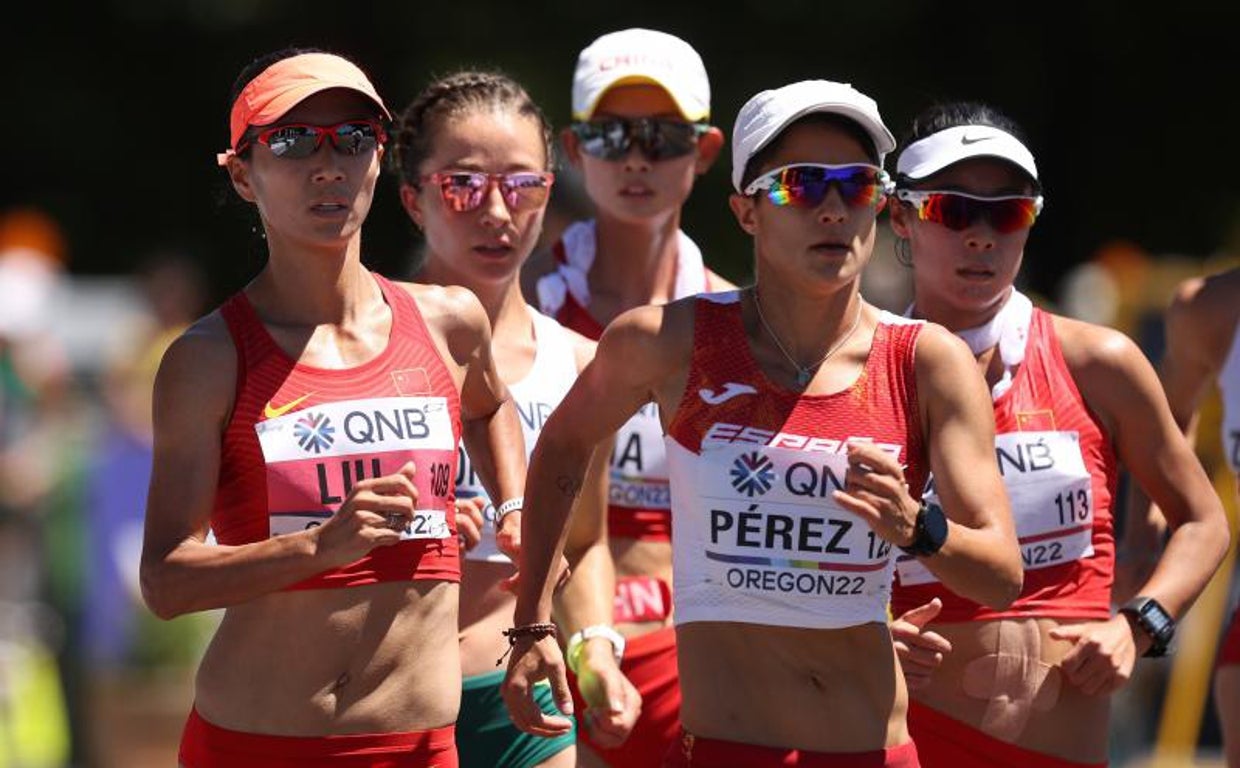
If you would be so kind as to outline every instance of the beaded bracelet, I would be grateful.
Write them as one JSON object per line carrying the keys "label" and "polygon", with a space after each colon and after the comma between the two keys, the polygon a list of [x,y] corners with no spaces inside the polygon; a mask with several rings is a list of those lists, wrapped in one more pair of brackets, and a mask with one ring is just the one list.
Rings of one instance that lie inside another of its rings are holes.
{"label": "beaded bracelet", "polygon": [[496,662],[496,666],[500,666],[512,650],[518,640],[524,637],[534,637],[535,643],[547,637],[555,637],[558,629],[554,623],[532,623],[503,630],[502,634],[508,638],[508,648]]}

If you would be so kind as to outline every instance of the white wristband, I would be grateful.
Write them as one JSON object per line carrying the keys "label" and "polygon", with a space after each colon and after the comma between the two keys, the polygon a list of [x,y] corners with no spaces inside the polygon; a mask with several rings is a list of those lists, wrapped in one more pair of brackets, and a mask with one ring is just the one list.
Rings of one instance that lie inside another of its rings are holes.
{"label": "white wristband", "polygon": [[617,665],[622,661],[626,643],[625,638],[611,626],[599,624],[586,627],[574,633],[569,639],[566,646],[566,658],[568,666],[574,674],[578,674],[581,648],[585,641],[599,637],[606,638],[612,645],[615,658]]}
{"label": "white wristband", "polygon": [[516,511],[522,510],[524,501],[523,496],[518,496],[507,500],[496,507],[495,524],[497,528],[506,516]]}

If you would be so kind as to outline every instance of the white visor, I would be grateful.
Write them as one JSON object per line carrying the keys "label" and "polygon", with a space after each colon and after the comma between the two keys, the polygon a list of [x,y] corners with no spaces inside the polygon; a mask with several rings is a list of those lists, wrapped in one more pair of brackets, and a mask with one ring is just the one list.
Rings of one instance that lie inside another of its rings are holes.
{"label": "white visor", "polygon": [[1037,168],[1032,154],[1025,145],[1012,135],[995,127],[980,125],[967,125],[945,129],[910,144],[900,155],[897,162],[897,175],[913,179],[924,179],[955,163],[971,158],[992,157],[1008,161],[1022,169],[1036,182],[1038,178]]}

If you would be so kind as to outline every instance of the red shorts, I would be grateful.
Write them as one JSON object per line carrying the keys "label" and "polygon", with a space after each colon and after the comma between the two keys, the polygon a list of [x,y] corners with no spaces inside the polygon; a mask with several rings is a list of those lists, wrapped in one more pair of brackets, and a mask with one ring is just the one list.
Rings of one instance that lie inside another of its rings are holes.
{"label": "red shorts", "polygon": [[570,675],[570,687],[574,700],[574,710],[581,722],[578,738],[612,767],[658,766],[669,746],[677,742],[680,734],[679,712],[681,701],[676,654],[675,631],[673,627],[666,627],[650,633],[629,639],[621,666],[622,670],[642,696],[642,712],[627,740],[616,749],[601,749],[591,739],[584,719],[586,705],[579,692],[575,676]]}
{"label": "red shorts", "polygon": [[1230,626],[1222,641],[1218,652],[1217,661],[1218,666],[1240,665],[1240,604],[1232,615]]}
{"label": "red shorts", "polygon": [[1080,763],[1032,751],[994,738],[985,733],[911,700],[908,715],[908,726],[925,768],[990,768],[994,766],[1020,766],[1024,768],[1105,768],[1107,763]]}
{"label": "red shorts", "polygon": [[782,768],[789,765],[804,768],[919,768],[918,750],[913,742],[887,749],[855,753],[829,753],[770,747],[699,737],[683,732],[678,743],[669,748],[662,764],[665,768]]}
{"label": "red shorts", "polygon": [[204,720],[194,708],[188,718],[180,744],[179,761],[186,768],[458,768],[454,731],[453,725],[426,731],[395,733],[340,735],[321,737],[293,737],[248,733],[221,728]]}

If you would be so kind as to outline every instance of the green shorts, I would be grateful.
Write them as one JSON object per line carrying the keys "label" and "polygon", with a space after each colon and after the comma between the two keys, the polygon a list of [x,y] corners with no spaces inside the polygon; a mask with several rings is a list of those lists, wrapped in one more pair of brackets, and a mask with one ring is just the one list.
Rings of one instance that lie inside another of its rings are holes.
{"label": "green shorts", "polygon": [[[506,671],[501,670],[464,679],[460,712],[456,725],[456,740],[461,768],[530,768],[576,744],[576,722],[573,718],[573,728],[568,733],[552,738],[534,736],[520,731],[511,721],[499,690]],[[535,699],[544,712],[550,714],[561,714],[555,706],[549,685],[539,684],[535,689]]]}

